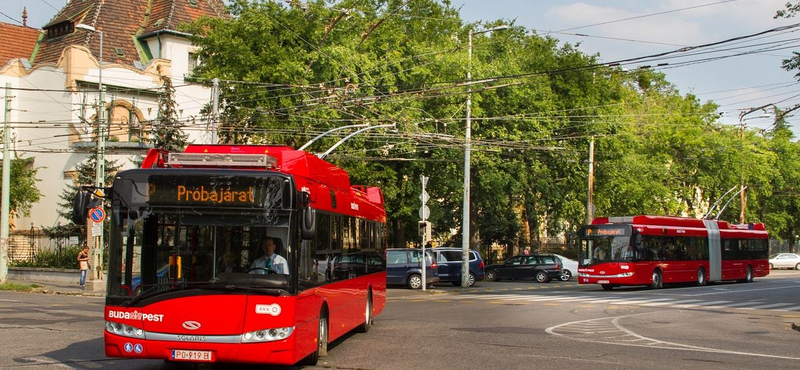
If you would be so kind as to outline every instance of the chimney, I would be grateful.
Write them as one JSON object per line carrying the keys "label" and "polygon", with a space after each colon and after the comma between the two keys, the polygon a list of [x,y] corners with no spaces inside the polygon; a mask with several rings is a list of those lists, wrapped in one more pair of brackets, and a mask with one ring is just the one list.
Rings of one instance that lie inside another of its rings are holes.
{"label": "chimney", "polygon": [[25,6],[23,9],[22,20],[23,18],[23,27],[27,27],[27,17],[28,19],[27,9]]}

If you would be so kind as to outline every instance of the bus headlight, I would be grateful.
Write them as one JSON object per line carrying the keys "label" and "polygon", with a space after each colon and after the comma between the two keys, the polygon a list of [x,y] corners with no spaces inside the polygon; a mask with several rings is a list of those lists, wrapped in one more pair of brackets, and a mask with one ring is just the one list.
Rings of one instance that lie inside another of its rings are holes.
{"label": "bus headlight", "polygon": [[294,327],[284,327],[280,328],[264,329],[249,332],[245,333],[241,336],[241,343],[254,343],[274,341],[286,339],[293,333]]}
{"label": "bus headlight", "polygon": [[137,338],[141,339],[145,338],[144,332],[142,329],[132,326],[115,322],[110,321],[106,321],[105,324],[107,332],[117,335],[133,338]]}

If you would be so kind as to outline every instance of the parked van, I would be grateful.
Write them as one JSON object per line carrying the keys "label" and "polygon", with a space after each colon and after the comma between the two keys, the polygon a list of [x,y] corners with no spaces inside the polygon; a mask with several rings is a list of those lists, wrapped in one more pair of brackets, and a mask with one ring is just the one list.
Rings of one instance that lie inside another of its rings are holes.
{"label": "parked van", "polygon": [[[437,269],[439,276],[441,282],[450,282],[456,286],[461,285],[462,273],[462,262],[463,250],[459,248],[441,247],[443,248],[435,248],[431,249],[437,263]],[[484,263],[480,255],[477,251],[469,250],[469,270],[468,285],[473,286],[476,281],[482,281],[484,278]]]}
{"label": "parked van", "polygon": [[[387,285],[405,285],[413,289],[420,289],[422,286],[422,280],[421,259],[422,253],[421,249],[403,248],[389,248],[386,253],[387,269],[386,281]],[[440,281],[437,271],[437,264],[429,250],[426,250],[426,286],[437,283]]]}

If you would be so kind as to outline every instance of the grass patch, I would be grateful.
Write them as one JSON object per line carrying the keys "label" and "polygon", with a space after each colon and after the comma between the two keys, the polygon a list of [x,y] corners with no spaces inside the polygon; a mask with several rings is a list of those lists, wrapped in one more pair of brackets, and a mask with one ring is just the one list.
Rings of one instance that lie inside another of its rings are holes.
{"label": "grass patch", "polygon": [[25,292],[29,292],[40,287],[36,284],[26,284],[8,283],[0,284],[0,291],[12,291]]}

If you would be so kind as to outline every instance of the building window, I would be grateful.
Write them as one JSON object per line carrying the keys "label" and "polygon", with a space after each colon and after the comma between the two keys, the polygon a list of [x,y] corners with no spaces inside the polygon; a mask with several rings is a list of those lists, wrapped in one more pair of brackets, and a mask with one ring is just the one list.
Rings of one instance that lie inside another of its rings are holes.
{"label": "building window", "polygon": [[199,56],[195,53],[189,52],[188,55],[188,75],[192,73],[195,67],[196,67],[200,64],[199,61]]}

